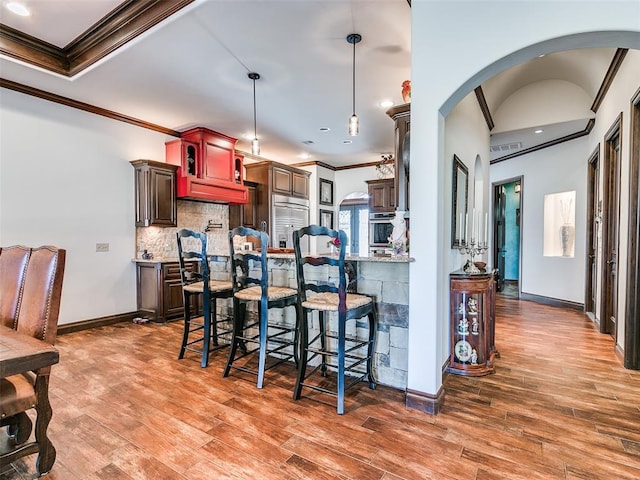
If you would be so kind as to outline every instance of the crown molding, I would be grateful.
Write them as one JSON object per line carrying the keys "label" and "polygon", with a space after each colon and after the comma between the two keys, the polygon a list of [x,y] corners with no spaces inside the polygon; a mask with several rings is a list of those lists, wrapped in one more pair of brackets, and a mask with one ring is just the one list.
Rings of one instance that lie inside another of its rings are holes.
{"label": "crown molding", "polygon": [[71,77],[87,68],[194,1],[195,0],[127,0],[95,24],[64,48],[60,48],[0,23],[0,53],[32,65],[63,75]]}
{"label": "crown molding", "polygon": [[594,113],[596,113],[611,85],[628,51],[626,48],[618,48],[612,60],[594,100],[591,109]]}
{"label": "crown molding", "polygon": [[130,124],[176,137],[181,137],[181,132],[112,111],[81,102],[65,97],[2,78],[0,78],[0,87],[5,88],[63,105],[106,117],[115,120],[124,122]]}

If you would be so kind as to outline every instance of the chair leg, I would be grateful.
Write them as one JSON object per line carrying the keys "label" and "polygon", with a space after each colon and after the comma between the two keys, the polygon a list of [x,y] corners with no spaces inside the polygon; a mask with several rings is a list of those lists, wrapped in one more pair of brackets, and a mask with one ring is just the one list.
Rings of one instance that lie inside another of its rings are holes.
{"label": "chair leg", "polygon": [[178,359],[182,359],[185,353],[188,341],[189,334],[190,328],[190,294],[183,290],[184,317],[184,329],[181,349],[179,354]]}
{"label": "chair leg", "polygon": [[346,315],[338,313],[338,362],[337,385],[337,413],[341,416],[344,412],[344,402],[345,380],[345,354],[346,332]]}
{"label": "chair leg", "polygon": [[[242,334],[246,309],[245,304],[240,302],[237,298],[233,297],[233,328],[228,359],[227,364],[223,373],[223,377],[227,377],[229,375],[230,369],[234,361],[237,348],[241,342],[240,338]],[[242,343],[241,348],[245,350]]]}
{"label": "chair leg", "polygon": [[208,366],[211,336],[211,300],[207,301],[205,294],[205,298],[203,304],[203,321],[204,325],[203,332],[202,358],[201,363],[201,367],[204,368]]}
{"label": "chair leg", "polygon": [[217,319],[217,301],[215,296],[212,296],[211,301],[211,313],[212,317],[211,326],[211,337],[213,341],[213,345],[217,347],[218,345]]}
{"label": "chair leg", "polygon": [[25,412],[21,412],[8,419],[8,435],[15,440],[16,445],[20,445],[27,441],[31,433],[32,427],[32,423],[29,417]]}
{"label": "chair leg", "polygon": [[369,336],[367,356],[367,373],[369,384],[369,389],[375,389],[377,382],[374,373],[373,368],[374,362],[375,342],[377,326],[377,319],[375,311],[371,311],[368,315],[369,325]]}
{"label": "chair leg", "polygon": [[[319,311],[319,325],[321,348],[322,352],[327,352],[326,345],[326,317],[327,313],[324,311]],[[321,358],[322,361],[321,366],[321,375],[326,378],[327,374],[327,355],[324,353],[322,353]]]}
{"label": "chair leg", "polygon": [[297,315],[299,327],[299,359],[297,379],[294,389],[293,398],[295,400],[299,400],[301,394],[302,386],[305,376],[308,357],[308,316],[306,311],[299,305],[297,308]]}
{"label": "chair leg", "polygon": [[264,375],[266,363],[267,338],[268,322],[268,308],[266,302],[261,301],[258,305],[259,325],[259,360],[258,371],[257,388],[262,388],[263,386]]}

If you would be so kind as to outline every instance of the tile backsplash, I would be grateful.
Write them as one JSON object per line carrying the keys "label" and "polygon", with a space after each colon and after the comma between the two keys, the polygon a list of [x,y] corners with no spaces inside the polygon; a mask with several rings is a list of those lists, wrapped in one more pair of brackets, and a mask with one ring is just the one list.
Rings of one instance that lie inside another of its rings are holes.
{"label": "tile backsplash", "polygon": [[136,227],[136,258],[141,258],[142,252],[146,249],[155,259],[166,258],[177,258],[178,254],[177,250],[176,233],[179,229],[185,228],[197,231],[204,232],[209,223],[216,225],[207,234],[207,249],[209,254],[219,254],[228,255],[229,247],[228,241],[229,219],[229,209],[228,205],[182,200],[177,200],[177,227]]}

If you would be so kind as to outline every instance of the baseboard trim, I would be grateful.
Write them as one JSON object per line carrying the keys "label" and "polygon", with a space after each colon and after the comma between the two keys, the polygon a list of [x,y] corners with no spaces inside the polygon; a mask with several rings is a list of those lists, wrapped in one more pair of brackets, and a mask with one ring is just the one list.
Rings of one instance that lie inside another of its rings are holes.
{"label": "baseboard trim", "polygon": [[62,335],[89,329],[110,325],[122,322],[129,322],[138,316],[138,311],[102,317],[64,324],[58,326],[57,334]]}
{"label": "baseboard trim", "polygon": [[407,389],[405,403],[406,407],[412,409],[424,412],[433,415],[437,415],[443,407],[445,392],[442,385],[436,394],[430,394],[413,390]]}
{"label": "baseboard trim", "polygon": [[521,292],[520,295],[520,300],[526,300],[551,306],[566,308],[579,311],[584,311],[584,304],[565,300],[558,299]]}

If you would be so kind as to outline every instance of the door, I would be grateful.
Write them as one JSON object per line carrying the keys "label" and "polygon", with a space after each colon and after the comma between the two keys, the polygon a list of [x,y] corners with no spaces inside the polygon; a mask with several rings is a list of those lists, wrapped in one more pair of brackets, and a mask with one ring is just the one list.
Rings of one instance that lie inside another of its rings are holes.
{"label": "door", "polygon": [[493,256],[497,270],[497,280],[496,289],[499,293],[504,289],[506,248],[505,227],[506,191],[504,184],[494,185],[494,247]]}
{"label": "door", "polygon": [[602,312],[600,318],[600,331],[611,335],[616,340],[618,281],[617,274],[619,227],[620,165],[620,136],[621,114],[605,136],[603,175],[603,243],[602,250],[603,254],[602,277]]}
{"label": "door", "polygon": [[345,231],[349,242],[347,249],[347,254],[364,256],[368,256],[368,230],[369,210],[367,204],[341,205],[338,218],[338,229]]}
{"label": "door", "polygon": [[595,315],[597,301],[596,297],[597,273],[597,264],[596,260],[597,256],[599,223],[601,215],[601,204],[599,200],[599,190],[598,186],[599,172],[599,145],[588,161],[587,223],[588,228],[587,235],[587,251],[586,270],[585,301],[585,312]]}

